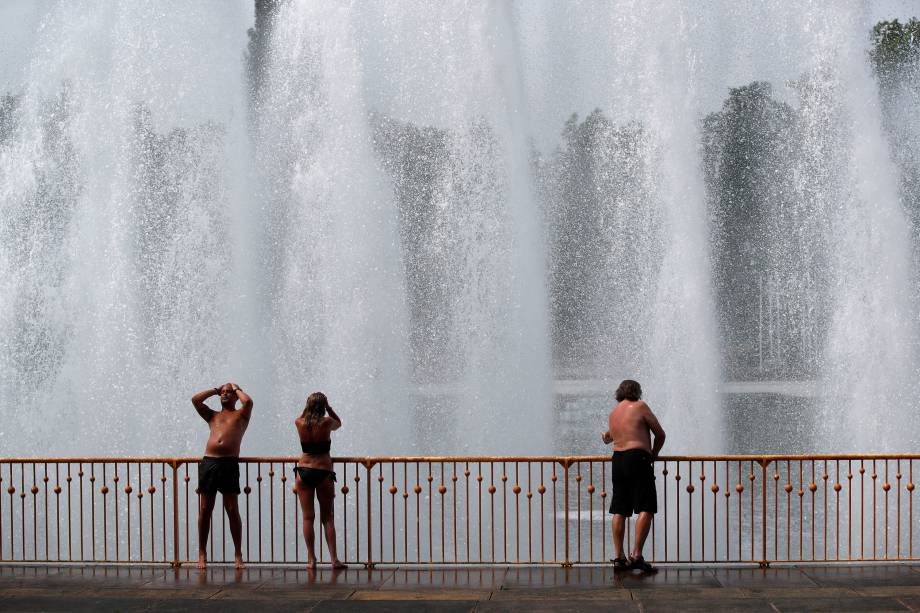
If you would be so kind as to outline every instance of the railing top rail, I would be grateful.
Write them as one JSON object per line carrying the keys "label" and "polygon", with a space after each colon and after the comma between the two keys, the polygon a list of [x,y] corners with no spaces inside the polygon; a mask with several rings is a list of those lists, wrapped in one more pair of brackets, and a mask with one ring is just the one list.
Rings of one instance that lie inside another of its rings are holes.
{"label": "railing top rail", "polygon": [[[610,454],[599,455],[461,456],[344,456],[332,458],[335,463],[377,464],[382,462],[395,463],[485,462],[555,462],[569,464],[579,462],[609,461]],[[659,456],[657,461],[748,461],[759,462],[813,460],[920,460],[920,454],[868,453],[864,454],[773,454],[753,455],[677,455]],[[113,456],[105,457],[94,456],[76,457],[0,457],[0,463],[150,463],[181,464],[197,462],[203,456],[167,457],[128,456],[122,457]],[[299,456],[240,456],[241,462],[290,463],[299,461]]]}

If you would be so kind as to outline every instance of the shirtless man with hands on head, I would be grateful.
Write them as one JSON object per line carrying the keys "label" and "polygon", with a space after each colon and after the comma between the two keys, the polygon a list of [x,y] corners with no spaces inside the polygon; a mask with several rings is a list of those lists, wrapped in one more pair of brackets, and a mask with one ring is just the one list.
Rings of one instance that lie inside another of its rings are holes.
{"label": "shirtless man with hands on head", "polygon": [[[218,491],[222,494],[224,511],[226,512],[235,549],[235,568],[244,569],[241,550],[242,524],[238,506],[239,484],[239,457],[242,438],[249,424],[253,405],[252,399],[236,383],[227,383],[222,386],[202,391],[192,396],[192,403],[198,413],[209,425],[210,433],[203,458],[198,467],[198,488],[200,496],[198,525],[199,543],[198,568],[206,568],[206,548],[210,531],[211,516]],[[214,411],[205,404],[205,399],[216,395],[220,397],[221,411]],[[236,409],[237,401],[243,405]]]}
{"label": "shirtless man with hands on head", "polygon": [[[657,511],[657,496],[653,464],[665,442],[665,432],[648,406],[641,398],[642,391],[638,381],[623,380],[616,392],[617,404],[609,414],[607,431],[602,432],[602,439],[605,444],[613,443],[614,449],[612,460],[612,493],[609,513],[613,514],[612,529],[616,557],[613,561],[615,571],[639,569],[644,572],[653,572],[653,567],[645,561],[642,555],[642,549],[650,528],[653,516]],[[634,549],[629,559],[624,556],[623,545],[626,518],[631,517],[634,511],[639,514],[636,523]],[[654,433],[654,446],[650,439]]]}

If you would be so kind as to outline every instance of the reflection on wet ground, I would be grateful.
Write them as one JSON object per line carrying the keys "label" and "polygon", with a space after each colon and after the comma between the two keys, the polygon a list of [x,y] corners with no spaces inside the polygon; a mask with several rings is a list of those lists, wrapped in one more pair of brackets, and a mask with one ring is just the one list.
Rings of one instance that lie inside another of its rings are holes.
{"label": "reflection on wet ground", "polygon": [[558,567],[388,568],[308,571],[304,569],[253,567],[242,570],[213,566],[205,571],[156,567],[0,567],[0,609],[14,611],[72,611],[76,610],[131,611],[201,610],[250,611],[262,606],[277,611],[598,611],[611,609],[631,611],[800,611],[906,611],[920,608],[920,567],[908,565],[877,565],[873,566],[792,566],[768,569],[729,567],[693,568],[668,566],[651,575],[613,573],[612,567]]}

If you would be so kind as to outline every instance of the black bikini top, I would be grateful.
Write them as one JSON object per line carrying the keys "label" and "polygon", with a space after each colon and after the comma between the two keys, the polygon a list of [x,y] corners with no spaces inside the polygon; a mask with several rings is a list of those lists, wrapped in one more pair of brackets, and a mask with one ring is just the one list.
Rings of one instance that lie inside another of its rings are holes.
{"label": "black bikini top", "polygon": [[331,449],[331,440],[313,442],[301,440],[301,446],[303,453],[312,454],[310,455],[328,454]]}

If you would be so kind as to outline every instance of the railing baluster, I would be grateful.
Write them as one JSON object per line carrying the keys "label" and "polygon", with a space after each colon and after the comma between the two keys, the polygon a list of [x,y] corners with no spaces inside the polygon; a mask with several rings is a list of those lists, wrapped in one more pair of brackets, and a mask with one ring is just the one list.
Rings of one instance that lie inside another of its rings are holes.
{"label": "railing baluster", "polygon": [[755,475],[753,465],[754,465],[753,461],[749,461],[749,478],[750,490],[749,494],[750,504],[750,515],[751,537],[751,561],[755,561],[755,549],[756,545],[755,540],[755,496],[754,487]]}
{"label": "railing baluster", "polygon": [[452,515],[453,531],[453,561],[458,563],[458,543],[457,520],[457,483],[458,479],[456,462],[452,462],[452,497],[453,511]]}
{"label": "railing baluster", "polygon": [[378,465],[378,522],[378,528],[379,532],[378,536],[379,552],[379,559],[382,563],[385,559],[384,550],[384,519],[383,486],[384,478],[383,473],[384,471],[383,462]]}
{"label": "railing baluster", "polygon": [[[138,464],[138,490],[136,495],[138,506],[138,528],[139,550],[139,559],[143,560],[143,553],[144,549],[143,545],[144,541],[143,536],[143,509],[142,500],[144,494],[142,484],[142,472]],[[128,486],[126,506],[130,509],[130,475],[127,480]],[[151,513],[151,520],[152,518],[152,511]],[[152,535],[151,537],[151,544],[152,542]]]}
{"label": "railing baluster", "polygon": [[405,462],[403,465],[403,561],[409,562],[409,465]]}
{"label": "railing baluster", "polygon": [[495,563],[495,507],[494,496],[496,489],[494,482],[494,462],[489,462],[490,481],[490,485],[488,490],[490,495],[490,506],[491,510],[490,515],[490,533],[491,537],[490,542],[491,561]]}
{"label": "railing baluster", "polygon": [[532,521],[532,498],[533,494],[532,485],[532,463],[528,461],[526,465],[527,467],[527,490],[526,494],[527,504],[528,528],[528,562],[533,564]]}
{"label": "railing baluster", "polygon": [[173,564],[175,568],[178,568],[180,561],[179,526],[179,508],[178,485],[178,473],[179,465],[174,461],[171,465],[172,471],[173,521]]}
{"label": "railing baluster", "polygon": [[682,561],[681,554],[681,522],[680,483],[682,476],[680,473],[680,461],[678,460],[675,466],[675,500],[677,521],[675,522],[676,526],[676,556],[675,561],[680,562]]}
{"label": "railing baluster", "polygon": [[[130,495],[131,491],[130,478],[130,463],[126,463],[126,483],[125,490],[127,501],[126,505],[127,521],[127,554],[129,561],[131,558],[131,520]],[[118,498],[117,483],[117,463],[116,465],[116,473],[115,484],[116,482],[115,495],[116,523],[116,558],[118,558],[118,515],[118,506],[117,502]]]}
{"label": "railing baluster", "polygon": [[705,468],[705,461],[700,461],[700,473],[698,478],[700,482],[700,531],[701,553],[701,560],[706,561],[706,550],[705,527],[706,520],[705,505],[705,483],[706,479]]}
{"label": "railing baluster", "polygon": [[847,559],[852,561],[852,532],[853,528],[852,497],[852,480],[853,476],[852,471],[852,460],[847,460],[847,501],[848,507],[847,530]]}
{"label": "railing baluster", "polygon": [[287,523],[286,519],[287,515],[287,505],[286,496],[287,492],[286,488],[287,474],[283,461],[280,465],[281,474],[280,481],[281,494],[282,498],[281,507],[282,518],[281,522],[282,534],[281,538],[282,546],[282,561],[287,561],[287,547],[286,531]]}
{"label": "railing baluster", "polygon": [[873,560],[877,559],[878,552],[877,539],[877,492],[876,488],[877,478],[877,471],[876,462],[873,458],[872,463],[872,472],[871,476],[872,486],[872,537],[872,558]]}
{"label": "railing baluster", "polygon": [[43,463],[44,470],[43,481],[43,491],[44,497],[43,497],[45,506],[44,521],[44,531],[45,561],[49,561],[49,541],[48,537],[49,533],[48,520],[48,500],[49,502],[48,493],[48,487],[47,462]]}
{"label": "railing baluster", "polygon": [[713,485],[710,487],[713,497],[712,507],[713,511],[712,530],[713,558],[714,562],[718,560],[718,494],[719,490],[718,481],[717,463],[713,459],[712,464]]}
{"label": "railing baluster", "polygon": [[428,487],[428,537],[429,563],[433,562],[433,518],[434,514],[433,509],[433,494],[432,485],[433,481],[432,470],[432,464],[429,460],[428,465],[428,473],[427,477]]}
{"label": "railing baluster", "polygon": [[[607,461],[600,461],[601,471],[601,485],[600,502],[602,519],[601,524],[601,535],[602,539],[601,552],[601,561],[607,562],[606,545],[606,528],[607,524],[606,517],[607,510],[606,502],[607,494],[606,487],[607,485],[606,472]],[[651,558],[655,560],[655,516],[653,516],[651,531],[652,546],[651,547]]]}
{"label": "railing baluster", "polygon": [[[73,537],[72,532],[72,491],[71,486],[72,482],[71,469],[71,463],[67,461],[67,474],[65,480],[67,487],[67,510],[68,532],[68,561],[73,561],[72,548],[72,541]],[[2,540],[0,540],[0,547],[2,547]],[[0,519],[2,519],[2,515],[0,515]]]}
{"label": "railing baluster", "polygon": [[901,460],[898,458],[896,469],[896,480],[897,482],[895,487],[896,491],[897,526],[897,539],[896,541],[897,545],[896,558],[901,559],[901,489],[900,487],[902,475],[901,470]]}
{"label": "railing baluster", "polygon": [[[343,501],[342,505],[343,509],[343,529],[344,535],[343,540],[343,544],[345,551],[345,558],[348,559],[349,552],[348,545],[348,536],[349,532],[348,527],[348,499],[347,497],[349,490],[347,483],[348,469],[348,463],[343,463],[342,478],[343,483],[340,489],[343,496]],[[356,549],[356,554],[354,559],[357,563],[359,555]]]}
{"label": "railing baluster", "polygon": [[822,475],[823,487],[823,501],[824,505],[823,520],[823,560],[828,560],[827,551],[827,528],[828,506],[827,486],[828,478],[827,463],[825,459],[824,466],[824,470]]}
{"label": "railing baluster", "polygon": [[558,522],[557,517],[557,498],[556,487],[557,483],[556,466],[556,462],[551,462],[552,470],[551,480],[553,489],[552,498],[552,508],[553,520],[552,524],[553,530],[553,561],[559,561],[557,550],[558,543],[557,526]]}
{"label": "railing baluster", "polygon": [[730,461],[725,461],[725,480],[724,484],[725,488],[724,496],[725,502],[725,523],[726,545],[726,561],[729,561],[731,557],[730,525],[731,521],[730,514],[730,503],[729,499],[731,495],[731,483],[729,475],[730,467]]}
{"label": "railing baluster", "polygon": [[415,479],[416,483],[413,490],[415,494],[416,508],[415,518],[416,536],[416,562],[421,563],[421,525],[420,514],[421,510],[420,503],[420,494],[422,490],[420,483],[420,467],[418,463],[416,465],[416,474]]}
{"label": "railing baluster", "polygon": [[885,504],[884,521],[884,558],[889,559],[889,539],[888,535],[889,529],[889,492],[890,488],[889,475],[889,463],[887,459],[884,461],[885,469],[885,478],[882,486],[884,493]]}
{"label": "railing baluster", "polygon": [[444,497],[447,488],[444,484],[444,463],[440,462],[440,484],[438,488],[438,492],[440,497],[440,503],[441,553],[441,563],[445,562],[446,551],[445,536],[445,504]]}
{"label": "railing baluster", "polygon": [[373,567],[373,561],[372,516],[372,492],[371,479],[372,463],[366,463],[366,489],[367,507],[366,511],[367,517],[366,525],[367,527],[367,563],[368,567]]}
{"label": "railing baluster", "polygon": [[508,563],[508,540],[507,517],[507,475],[505,462],[502,462],[501,468],[502,494],[502,523],[503,561]]}
{"label": "railing baluster", "polygon": [[576,562],[582,562],[582,556],[581,545],[582,541],[581,537],[582,529],[582,503],[581,484],[582,480],[581,467],[581,462],[576,462],[577,470],[575,479],[576,481],[576,533],[577,551]]}
{"label": "railing baluster", "polygon": [[692,496],[694,488],[693,485],[693,464],[692,460],[688,462],[688,468],[687,479],[688,483],[686,487],[687,496],[688,520],[688,537],[689,549],[688,558],[692,563],[693,559],[694,542],[693,537],[693,501]]}
{"label": "railing baluster", "polygon": [[909,517],[908,515],[909,538],[909,544],[908,555],[909,559],[913,559],[912,546],[913,538],[912,540],[913,529],[912,497],[915,487],[912,476],[913,459],[908,460],[909,470],[909,480],[907,485],[908,493]]}
{"label": "railing baluster", "polygon": [[588,487],[589,501],[589,519],[588,523],[589,529],[589,561],[594,561],[593,550],[593,517],[594,493],[595,489],[593,481],[593,462],[589,462],[589,483]]}
{"label": "railing baluster", "polygon": [[779,514],[779,470],[778,461],[773,464],[774,494],[774,508],[773,512],[774,520],[774,547],[773,556],[774,560],[779,560],[778,548],[779,526],[778,522]]}
{"label": "railing baluster", "polygon": [[33,560],[38,560],[37,524],[37,499],[36,497],[39,490],[36,483],[36,464],[32,463],[32,485],[30,489],[32,496],[32,504],[33,518],[32,527],[33,537],[32,541],[33,545]]}
{"label": "railing baluster", "polygon": [[564,477],[564,516],[565,522],[564,527],[565,563],[567,566],[570,562],[569,555],[569,465],[567,461],[564,465],[565,474]]}
{"label": "railing baluster", "polygon": [[[168,558],[167,547],[166,500],[166,465],[164,462],[160,462],[160,470],[161,468],[160,480],[161,484],[159,490],[160,490],[161,512],[162,540],[162,550],[163,554],[162,561],[166,562]],[[153,469],[151,464],[151,476],[153,473]],[[153,487],[152,482],[152,476],[151,479],[151,487]]]}

